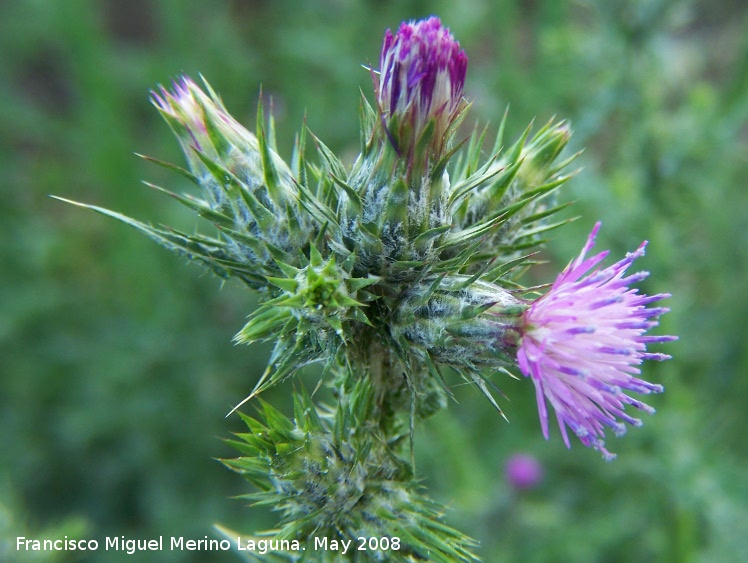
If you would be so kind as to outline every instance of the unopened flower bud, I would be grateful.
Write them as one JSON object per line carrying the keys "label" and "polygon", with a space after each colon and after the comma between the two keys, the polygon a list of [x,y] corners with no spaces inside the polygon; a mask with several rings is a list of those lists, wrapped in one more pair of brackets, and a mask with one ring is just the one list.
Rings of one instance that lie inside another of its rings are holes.
{"label": "unopened flower bud", "polygon": [[477,281],[470,283],[468,276],[447,276],[436,287],[432,284],[415,285],[402,303],[395,318],[394,334],[406,338],[415,353],[428,356],[438,363],[455,366],[478,366],[495,367],[508,365],[513,361],[519,337],[519,329],[526,304],[507,291],[493,284]]}
{"label": "unopened flower bud", "polygon": [[[221,206],[226,202],[225,189],[215,185],[215,176],[221,174],[221,169],[227,171],[247,190],[257,195],[262,203],[272,208],[274,203],[280,209],[271,209],[274,213],[280,210],[286,203],[295,201],[295,190],[290,169],[280,157],[266,146],[261,146],[260,139],[235,120],[227,111],[218,97],[206,82],[207,94],[187,76],[183,76],[173,83],[172,92],[161,86],[159,92],[152,92],[152,100],[175,133],[190,164],[190,169],[210,195],[214,205]],[[224,178],[221,183],[225,183],[231,179]]]}
{"label": "unopened flower bud", "polygon": [[226,157],[232,152],[259,156],[259,148],[257,138],[230,115],[217,98],[208,95],[189,77],[183,76],[174,82],[171,91],[161,86],[159,92],[152,92],[153,103],[160,111],[176,134],[193,170],[203,168],[201,161],[196,155],[196,151],[200,152],[211,159]]}
{"label": "unopened flower bud", "polygon": [[444,148],[446,131],[460,109],[467,67],[467,56],[447,28],[443,27],[439,18],[433,17],[425,20],[403,23],[394,35],[389,29],[386,33],[380,60],[380,71],[377,95],[383,122],[390,140],[401,155],[410,157],[417,143],[432,122],[430,147],[438,153]]}
{"label": "unopened flower bud", "polygon": [[[571,128],[568,122],[563,121],[558,123],[549,122],[523,149],[520,157],[523,161],[517,175],[523,192],[529,191],[547,182],[553,174],[552,168],[559,155],[568,143],[571,137]],[[523,197],[524,193],[517,195]]]}

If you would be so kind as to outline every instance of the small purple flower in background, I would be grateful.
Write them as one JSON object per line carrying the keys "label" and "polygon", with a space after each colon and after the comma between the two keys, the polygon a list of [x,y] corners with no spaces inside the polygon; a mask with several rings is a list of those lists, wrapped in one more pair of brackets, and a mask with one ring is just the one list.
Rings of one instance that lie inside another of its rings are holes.
{"label": "small purple flower in background", "polygon": [[531,489],[538,485],[542,480],[543,476],[543,468],[536,458],[530,455],[524,454],[515,454],[506,462],[505,469],[505,477],[512,488],[519,490]]}
{"label": "small purple flower in background", "polygon": [[402,154],[408,155],[432,118],[436,121],[433,136],[436,150],[441,150],[445,132],[460,109],[468,61],[467,56],[447,28],[443,27],[439,18],[432,17],[418,22],[403,22],[395,35],[387,30],[382,48],[377,89],[378,104],[386,128],[393,117],[398,117],[397,131],[389,130],[390,140],[396,143],[396,149]]}
{"label": "small purple flower in background", "polygon": [[626,426],[617,419],[639,427],[642,421],[623,412],[626,404],[648,413],[654,413],[653,408],[627,395],[626,391],[643,394],[662,392],[664,387],[635,378],[641,372],[637,366],[645,360],[665,360],[671,357],[664,354],[646,352],[647,344],[675,340],[674,336],[644,336],[647,331],[659,323],[650,319],[666,312],[667,308],[646,308],[647,304],[666,298],[669,294],[641,295],[627,286],[647,278],[649,272],[640,272],[624,277],[626,270],[633,261],[643,255],[646,241],[635,251],[613,265],[603,269],[594,268],[607,257],[607,251],[586,259],[586,255],[592,248],[601,223],[596,223],[581,253],[558,277],[548,293],[533,303],[525,313],[517,359],[522,373],[534,381],[543,435],[548,439],[548,418],[546,398],[554,409],[565,444],[570,447],[566,426],[570,427],[584,445],[599,450],[607,461],[616,457],[606,450],[603,439],[605,427],[610,427],[619,436],[625,434]]}

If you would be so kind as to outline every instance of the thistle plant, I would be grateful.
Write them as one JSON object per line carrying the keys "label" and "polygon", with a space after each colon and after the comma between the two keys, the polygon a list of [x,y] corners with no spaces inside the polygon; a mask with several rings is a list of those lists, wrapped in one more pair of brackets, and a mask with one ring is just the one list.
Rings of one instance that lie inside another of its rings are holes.
{"label": "thistle plant", "polygon": [[[572,131],[566,122],[551,121],[533,134],[530,126],[515,142],[505,143],[503,118],[496,140],[487,148],[484,130],[461,140],[458,129],[470,105],[463,97],[468,58],[446,27],[435,17],[386,31],[378,69],[371,69],[374,103],[362,95],[360,155],[349,167],[306,128],[298,133],[288,165],[276,152],[273,120],[259,103],[255,134],[235,121],[206,80],[201,87],[186,76],[152,94],[153,103],[175,133],[187,158],[188,169],[150,159],[189,178],[200,190],[200,196],[167,193],[214,225],[212,236],[149,225],[99,207],[76,203],[127,223],[173,251],[199,263],[222,278],[236,278],[263,299],[234,339],[239,343],[274,342],[267,369],[240,406],[252,401],[259,414],[240,414],[249,430],[229,441],[242,455],[224,462],[255,486],[245,497],[281,513],[274,539],[299,541],[306,551],[278,551],[273,556],[301,560],[338,560],[340,553],[309,549],[314,536],[342,542],[386,537],[388,547],[355,553],[357,560],[471,561],[476,542],[442,522],[444,509],[429,499],[417,481],[412,451],[415,426],[448,405],[452,384],[460,378],[476,386],[501,414],[495,395],[501,378],[521,373],[535,384],[542,433],[548,438],[548,402],[555,412],[564,442],[570,447],[567,427],[587,446],[612,459],[605,445],[606,428],[618,435],[642,422],[626,412],[626,405],[651,414],[651,408],[629,394],[660,393],[663,387],[638,378],[642,361],[668,359],[666,354],[648,352],[646,347],[675,337],[646,335],[666,308],[646,306],[668,295],[643,296],[629,286],[646,278],[647,272],[626,275],[627,268],[644,253],[644,245],[610,267],[601,266],[607,252],[587,257],[601,224],[597,223],[580,253],[550,286],[523,287],[519,276],[533,264],[548,232],[569,222],[555,218],[566,205],[557,203],[556,194],[573,174],[568,168],[575,156],[562,157]],[[259,395],[314,361],[323,364],[320,384],[333,388],[333,404],[322,404],[301,387],[294,387],[292,417],[263,402]]]}

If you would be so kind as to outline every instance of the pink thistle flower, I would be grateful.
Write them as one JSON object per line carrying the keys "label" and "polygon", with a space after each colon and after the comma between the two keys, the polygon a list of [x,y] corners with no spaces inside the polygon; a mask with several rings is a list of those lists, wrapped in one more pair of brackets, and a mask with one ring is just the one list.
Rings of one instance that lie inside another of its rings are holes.
{"label": "pink thistle flower", "polygon": [[661,393],[664,387],[636,378],[640,371],[637,366],[645,360],[666,360],[671,356],[646,351],[647,344],[676,340],[675,336],[645,336],[646,331],[658,324],[653,318],[667,312],[667,308],[646,308],[648,304],[667,298],[670,294],[640,295],[628,286],[646,278],[650,273],[640,272],[623,277],[629,265],[644,254],[646,241],[634,252],[608,268],[595,268],[607,257],[607,250],[587,259],[600,226],[599,221],[593,229],[580,255],[565,268],[547,293],[532,304],[524,314],[517,359],[521,372],[534,381],[540,420],[544,436],[548,439],[548,418],[546,398],[554,409],[565,444],[570,447],[566,426],[570,428],[585,446],[599,450],[607,461],[616,457],[606,450],[603,439],[605,427],[610,427],[618,437],[627,431],[623,422],[639,427],[643,422],[623,412],[626,404],[650,414],[655,412],[653,408],[627,395],[626,391],[642,394]]}

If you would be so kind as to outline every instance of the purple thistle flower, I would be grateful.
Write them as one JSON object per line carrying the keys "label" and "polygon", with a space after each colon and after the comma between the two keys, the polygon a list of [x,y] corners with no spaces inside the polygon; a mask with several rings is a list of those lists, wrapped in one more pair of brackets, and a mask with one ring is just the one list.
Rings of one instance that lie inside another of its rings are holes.
{"label": "purple thistle flower", "polygon": [[653,318],[667,312],[667,308],[646,308],[648,304],[666,298],[670,294],[640,295],[628,286],[646,278],[649,272],[639,272],[623,277],[629,265],[644,254],[646,241],[635,251],[613,265],[602,269],[595,267],[607,257],[607,250],[587,259],[600,226],[599,221],[593,229],[580,255],[565,268],[546,295],[533,302],[524,315],[521,340],[517,354],[517,360],[522,373],[533,380],[536,391],[540,420],[544,436],[548,439],[548,418],[546,398],[555,410],[560,430],[566,446],[570,447],[566,426],[573,431],[584,445],[599,450],[607,461],[616,457],[606,450],[603,441],[605,427],[611,427],[617,436],[625,434],[626,428],[620,420],[638,427],[642,421],[623,412],[626,404],[651,414],[653,408],[627,395],[626,391],[642,394],[661,393],[664,387],[636,378],[640,371],[637,366],[645,360],[666,360],[671,356],[646,351],[646,344],[676,340],[675,336],[644,336],[647,331],[658,324]]}
{"label": "purple thistle flower", "polygon": [[[388,29],[385,35],[380,61],[380,73],[377,86],[377,97],[385,128],[394,115],[399,117],[398,127],[400,131],[387,130],[390,139],[401,154],[409,151],[418,140],[429,120],[435,119],[434,137],[437,149],[441,149],[445,132],[460,108],[467,67],[467,56],[447,28],[443,27],[439,18],[432,17],[418,22],[403,22],[395,35]],[[411,126],[411,135],[405,134],[404,126]]]}
{"label": "purple thistle flower", "polygon": [[537,459],[531,455],[523,454],[515,454],[509,458],[505,466],[505,475],[507,480],[511,487],[517,490],[531,489],[538,485],[543,479],[543,468]]}

